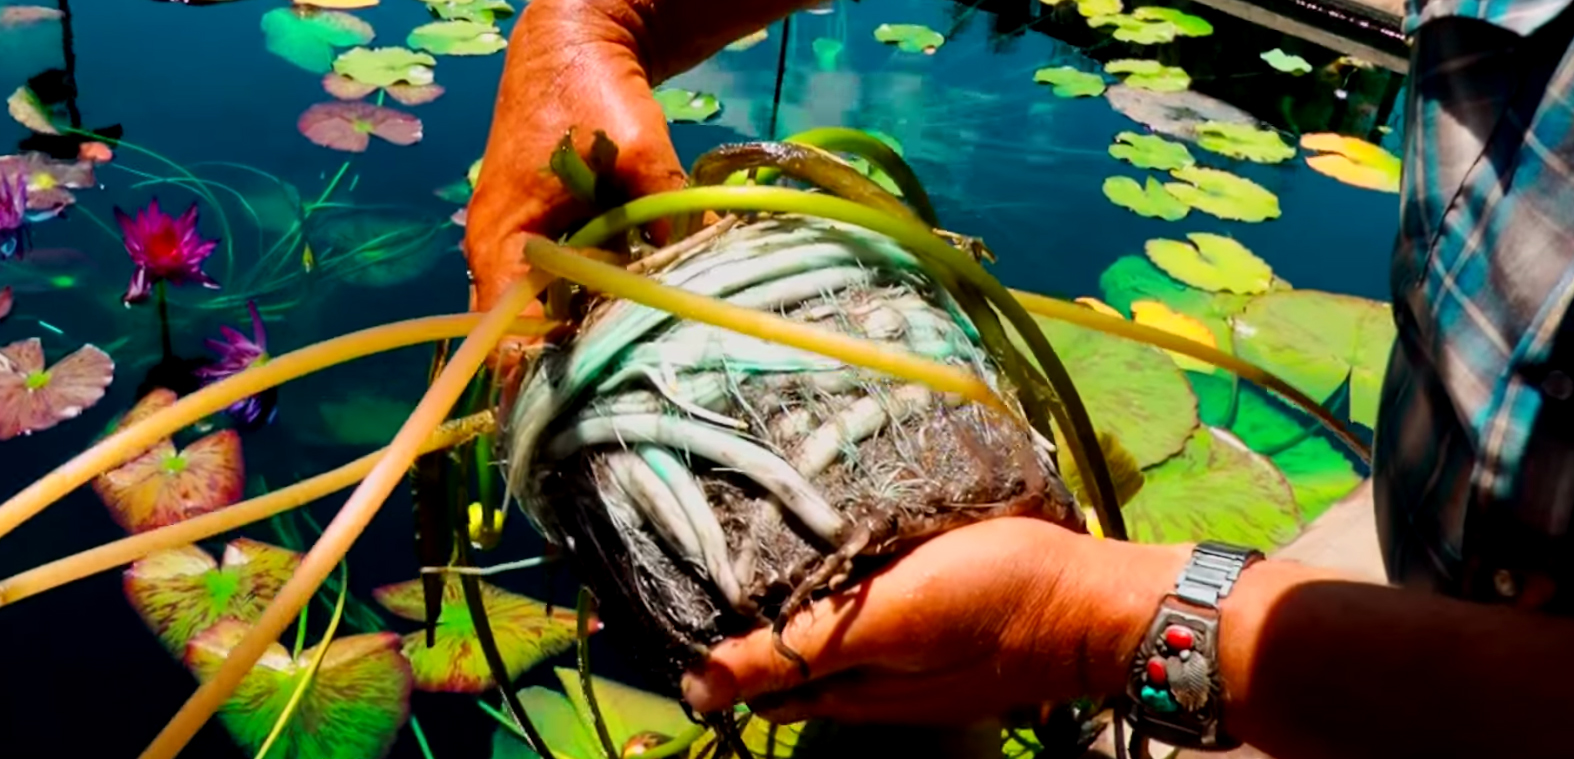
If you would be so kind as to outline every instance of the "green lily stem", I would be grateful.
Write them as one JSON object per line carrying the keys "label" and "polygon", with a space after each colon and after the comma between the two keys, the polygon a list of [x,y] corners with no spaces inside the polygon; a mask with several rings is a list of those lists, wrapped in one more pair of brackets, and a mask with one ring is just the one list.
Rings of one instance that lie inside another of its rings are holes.
{"label": "green lily stem", "polygon": [[173,359],[172,337],[170,329],[166,291],[168,286],[165,281],[160,280],[155,285],[158,315],[160,323],[162,354],[163,360],[167,361]]}
{"label": "green lily stem", "polygon": [[292,654],[292,658],[298,658],[304,646],[306,636],[310,604],[302,607],[297,623],[296,639],[293,647]]}
{"label": "green lily stem", "polygon": [[435,759],[434,755],[431,749],[424,732],[417,717],[412,714],[409,721],[409,724],[421,751],[424,759]]}
{"label": "green lily stem", "polygon": [[[932,227],[939,227],[940,223],[929,196],[909,164],[886,143],[862,130],[840,127],[826,127],[804,131],[785,138],[783,142],[805,145],[836,153],[845,153],[855,155],[866,160],[889,176],[921,219]],[[772,183],[780,174],[780,170],[762,169],[756,177],[756,182],[762,185]],[[728,185],[739,185],[747,180],[747,172],[738,172],[727,180]]]}
{"label": "green lily stem", "polygon": [[591,713],[594,727],[607,759],[621,759],[620,754],[612,739],[595,693],[591,675],[588,640],[590,633],[589,625],[595,600],[588,587],[581,586],[578,593],[577,604],[577,663],[581,690]]}
{"label": "green lily stem", "polygon": [[304,676],[300,679],[281,713],[275,722],[271,731],[253,759],[264,759],[271,748],[295,714],[306,691],[319,670],[339,625],[342,619],[347,591],[347,563],[340,562],[340,589],[333,615]]}

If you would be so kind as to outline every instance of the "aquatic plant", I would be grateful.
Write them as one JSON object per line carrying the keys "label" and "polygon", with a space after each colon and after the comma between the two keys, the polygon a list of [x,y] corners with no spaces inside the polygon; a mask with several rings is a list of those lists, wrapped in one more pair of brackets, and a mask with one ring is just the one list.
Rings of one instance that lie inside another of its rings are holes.
{"label": "aquatic plant", "polygon": [[505,50],[507,41],[498,28],[489,23],[469,20],[445,20],[422,25],[412,30],[405,41],[409,48],[441,55],[468,56],[490,55]]}
{"label": "aquatic plant", "polygon": [[156,198],[132,217],[117,207],[113,212],[121,231],[125,248],[135,268],[122,302],[128,306],[146,301],[150,296],[156,284],[167,282],[176,285],[194,284],[209,289],[218,289],[220,285],[203,271],[203,265],[219,241],[202,239],[197,228],[198,208],[195,202],[179,217],[173,217],[163,211]]}
{"label": "aquatic plant", "polygon": [[35,337],[0,347],[0,441],[48,429],[64,421],[75,418],[101,400],[113,379],[114,363],[108,354],[92,345],[85,345],[46,369],[42,342]]}
{"label": "aquatic plant", "polygon": [[[133,533],[165,526],[236,503],[243,496],[245,481],[241,441],[236,431],[227,429],[213,432],[178,450],[169,436],[159,439],[124,463],[97,476],[92,487],[118,524]],[[176,404],[175,392],[160,388],[145,394],[115,427],[116,432],[132,426]]]}
{"label": "aquatic plant", "polygon": [[1050,85],[1055,96],[1064,98],[1097,96],[1103,94],[1106,88],[1104,78],[1097,74],[1081,71],[1069,66],[1040,68],[1034,74],[1034,82]]}
{"label": "aquatic plant", "polygon": [[123,573],[125,591],[130,603],[171,654],[181,657],[192,639],[226,618],[248,623],[257,619],[300,562],[299,553],[240,537],[226,544],[220,564],[206,551],[192,544],[153,553],[131,564]]}
{"label": "aquatic plant", "polygon": [[19,174],[9,178],[0,173],[0,260],[5,260],[22,255],[26,251],[27,199],[27,188],[25,177]]}
{"label": "aquatic plant", "polygon": [[715,96],[707,93],[700,93],[674,88],[663,87],[655,90],[653,94],[669,122],[703,122],[713,118],[721,112],[721,104]]}
{"label": "aquatic plant", "polygon": [[329,72],[338,53],[336,48],[349,48],[371,43],[375,33],[370,24],[351,14],[328,10],[317,10],[299,7],[274,8],[263,14],[260,22],[267,50],[294,65],[310,72],[322,74]]}
{"label": "aquatic plant", "polygon": [[1350,185],[1392,193],[1399,192],[1402,165],[1400,159],[1382,148],[1359,138],[1324,133],[1301,135],[1301,148],[1319,153],[1305,157],[1307,165],[1314,170]]}
{"label": "aquatic plant", "polygon": [[396,145],[413,145],[422,138],[422,125],[418,117],[390,108],[357,102],[317,103],[309,108],[298,118],[297,126],[302,135],[318,145],[348,152],[364,152],[368,147],[372,135]]}
{"label": "aquatic plant", "polygon": [[926,26],[917,24],[888,24],[880,24],[873,32],[875,39],[883,43],[893,44],[905,52],[932,55],[945,43],[945,36]]}
{"label": "aquatic plant", "polygon": [[[216,361],[197,370],[197,376],[209,385],[252,367],[262,365],[269,360],[265,328],[254,301],[247,301],[247,308],[251,319],[252,335],[251,339],[227,326],[221,326],[222,341],[207,338],[206,343],[217,355]],[[249,397],[229,406],[225,411],[244,428],[270,423],[276,410],[276,390],[270,389],[256,396]]]}

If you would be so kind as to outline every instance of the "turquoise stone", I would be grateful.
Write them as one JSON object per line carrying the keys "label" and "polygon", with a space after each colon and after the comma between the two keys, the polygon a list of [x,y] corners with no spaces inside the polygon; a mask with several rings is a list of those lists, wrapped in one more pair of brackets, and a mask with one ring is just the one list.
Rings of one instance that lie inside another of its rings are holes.
{"label": "turquoise stone", "polygon": [[1166,690],[1159,690],[1149,686],[1143,686],[1140,695],[1141,700],[1145,706],[1155,711],[1167,713],[1177,711],[1179,707],[1173,699],[1172,695]]}

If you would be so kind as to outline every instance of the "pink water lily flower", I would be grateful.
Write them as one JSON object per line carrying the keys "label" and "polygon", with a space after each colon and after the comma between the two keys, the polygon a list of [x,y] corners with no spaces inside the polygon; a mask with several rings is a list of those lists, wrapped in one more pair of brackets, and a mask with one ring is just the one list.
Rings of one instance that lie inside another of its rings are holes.
{"label": "pink water lily flower", "polygon": [[193,283],[211,289],[217,289],[221,286],[200,268],[219,241],[202,239],[197,230],[198,209],[195,203],[178,218],[164,213],[155,198],[147,208],[140,211],[132,218],[116,207],[114,213],[122,231],[126,249],[136,268],[122,302],[127,305],[143,302],[149,297],[154,283],[162,280],[177,285]]}

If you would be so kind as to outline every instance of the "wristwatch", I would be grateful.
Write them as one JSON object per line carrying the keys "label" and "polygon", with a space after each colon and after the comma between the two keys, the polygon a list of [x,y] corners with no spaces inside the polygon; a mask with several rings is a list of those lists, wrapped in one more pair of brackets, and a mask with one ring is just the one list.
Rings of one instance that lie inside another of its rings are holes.
{"label": "wristwatch", "polygon": [[1148,737],[1176,747],[1208,751],[1225,751],[1241,745],[1220,727],[1220,684],[1217,659],[1217,645],[1220,613],[1218,605],[1231,591],[1243,571],[1264,556],[1256,549],[1215,542],[1204,542],[1196,546],[1173,591],[1164,597],[1133,662],[1128,685],[1129,710],[1125,717],[1132,727],[1134,747]]}

